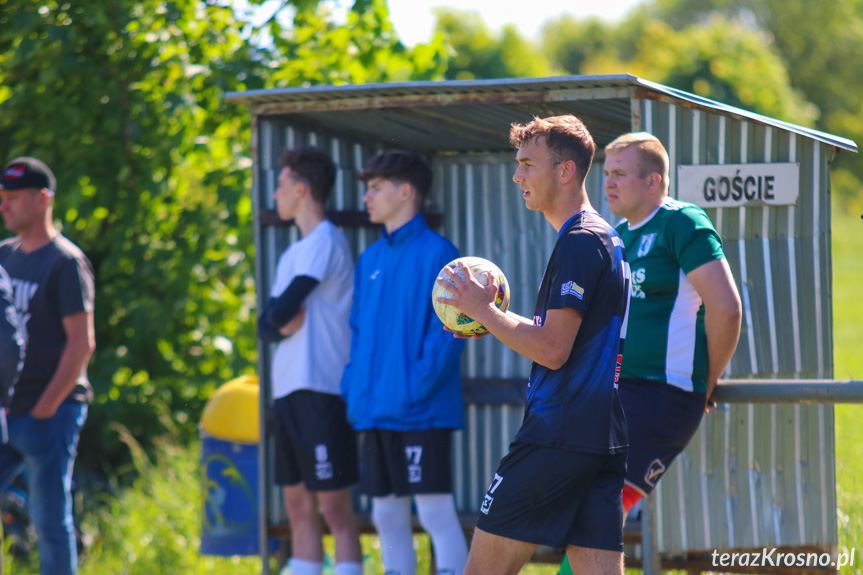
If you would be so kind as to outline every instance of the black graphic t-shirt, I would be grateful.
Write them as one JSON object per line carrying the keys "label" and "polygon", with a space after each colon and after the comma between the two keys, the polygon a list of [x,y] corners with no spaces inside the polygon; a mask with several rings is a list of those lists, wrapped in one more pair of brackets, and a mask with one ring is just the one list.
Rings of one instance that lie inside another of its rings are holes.
{"label": "black graphic t-shirt", "polygon": [[[29,253],[20,251],[17,237],[0,242],[0,359],[0,399],[13,417],[30,411],[50,382],[57,368],[66,343],[63,318],[81,312],[92,312],[94,300],[94,279],[91,265],[80,249],[61,235],[57,235],[49,244]],[[92,391],[86,375],[86,370],[82,370],[70,399],[86,402],[92,397]]]}

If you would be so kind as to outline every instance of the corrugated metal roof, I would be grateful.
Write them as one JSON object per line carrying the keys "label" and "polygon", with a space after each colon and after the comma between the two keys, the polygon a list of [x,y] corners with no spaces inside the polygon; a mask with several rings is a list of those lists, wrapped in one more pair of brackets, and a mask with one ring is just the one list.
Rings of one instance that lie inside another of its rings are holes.
{"label": "corrugated metal roof", "polygon": [[851,140],[761,115],[626,74],[616,75],[571,76],[460,81],[433,81],[330,86],[317,86],[231,92],[225,95],[228,102],[249,106],[255,115],[291,114],[292,119],[344,133],[346,129],[356,136],[427,150],[479,151],[508,149],[507,135],[510,123],[528,120],[534,115],[550,115],[556,113],[573,113],[583,119],[600,146],[619,134],[630,130],[631,116],[630,99],[645,98],[665,100],[759,123],[795,133],[843,149],[857,151],[857,145]]}

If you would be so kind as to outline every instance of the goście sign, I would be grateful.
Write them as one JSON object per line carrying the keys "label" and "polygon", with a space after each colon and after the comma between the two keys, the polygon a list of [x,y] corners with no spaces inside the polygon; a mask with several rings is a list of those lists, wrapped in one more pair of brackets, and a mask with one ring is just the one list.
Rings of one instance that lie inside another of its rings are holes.
{"label": "go\u015bcie sign", "polygon": [[799,192],[799,163],[764,163],[759,164],[686,165],[678,167],[677,196],[679,200],[692,203],[704,208],[729,207],[736,207],[748,204],[787,205],[796,204]]}

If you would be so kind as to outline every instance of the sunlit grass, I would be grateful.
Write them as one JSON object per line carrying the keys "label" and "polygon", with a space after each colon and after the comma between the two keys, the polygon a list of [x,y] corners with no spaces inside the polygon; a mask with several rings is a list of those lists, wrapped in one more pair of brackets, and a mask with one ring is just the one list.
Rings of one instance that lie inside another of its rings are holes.
{"label": "sunlit grass", "polygon": [[[833,306],[834,328],[834,378],[863,380],[863,304],[859,289],[863,279],[863,223],[860,206],[860,205],[833,206]],[[837,498],[840,552],[857,547],[858,564],[841,569],[842,574],[863,574],[863,512],[863,405],[836,405],[835,412]]]}

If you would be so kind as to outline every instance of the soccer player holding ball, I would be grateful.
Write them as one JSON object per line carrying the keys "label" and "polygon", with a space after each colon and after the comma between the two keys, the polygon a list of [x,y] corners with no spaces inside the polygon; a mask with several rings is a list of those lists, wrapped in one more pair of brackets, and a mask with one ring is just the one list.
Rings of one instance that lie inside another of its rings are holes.
{"label": "soccer player holding ball", "polygon": [[629,292],[629,270],[618,235],[590,205],[584,183],[596,148],[592,138],[583,123],[573,115],[536,119],[525,125],[513,125],[509,136],[519,165],[512,179],[520,186],[527,209],[541,212],[559,235],[539,288],[534,316],[531,320],[500,310],[494,305],[495,285],[482,286],[465,265],[461,267],[465,279],[448,269],[453,285],[438,279],[453,295],[446,301],[480,323],[496,338],[533,361],[527,388],[527,402],[523,424],[493,478],[481,507],[465,573],[471,575],[516,574],[540,544],[566,549],[568,559],[587,575],[623,574],[622,494],[627,450],[626,425],[618,395],[616,376],[622,347]]}

